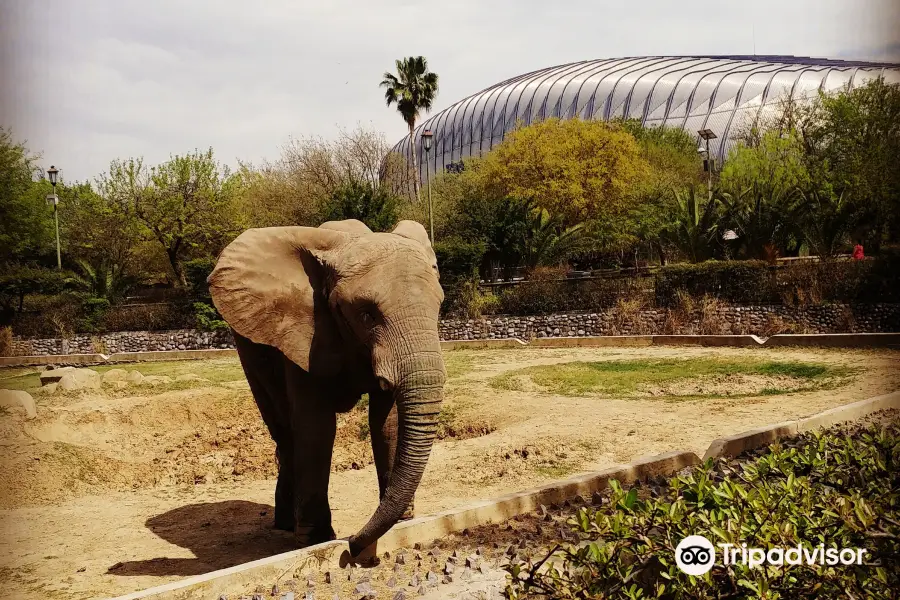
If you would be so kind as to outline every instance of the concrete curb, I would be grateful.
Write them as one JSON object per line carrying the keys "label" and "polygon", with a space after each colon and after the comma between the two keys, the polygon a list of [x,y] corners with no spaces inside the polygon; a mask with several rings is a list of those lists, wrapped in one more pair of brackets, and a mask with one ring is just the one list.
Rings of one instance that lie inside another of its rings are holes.
{"label": "concrete curb", "polygon": [[[585,474],[539,487],[472,504],[435,515],[412,520],[397,525],[365,552],[366,557],[411,546],[417,542],[426,542],[469,527],[505,521],[517,515],[537,510],[541,504],[559,503],[578,494],[588,495],[605,488],[611,478],[626,483],[652,476],[669,475],[683,468],[699,464],[700,460],[693,452],[676,451],[635,460],[630,464]],[[300,577],[314,571],[337,568],[350,556],[346,541],[339,540],[269,557],[118,597],[112,600],[185,600],[197,598],[214,598],[218,594],[233,594],[236,589],[256,584],[264,580],[270,584],[280,578]]]}
{"label": "concrete curb", "polygon": [[[751,335],[632,335],[536,338],[527,342],[514,338],[441,341],[442,350],[540,347],[553,348],[588,347],[702,346],[707,347],[786,347],[871,348],[900,349],[900,333],[850,333],[846,334],[780,334],[764,339]],[[9,357],[0,357],[0,367],[54,365],[78,365],[149,361],[182,360],[231,357],[236,355],[235,349],[206,349],[198,350],[153,351],[117,353],[112,355],[94,354],[52,355]]]}
{"label": "concrete curb", "polygon": [[517,338],[504,338],[500,339],[470,340],[462,340],[440,341],[441,350],[472,349],[514,348],[521,348],[529,345],[528,343]]}
{"label": "concrete curb", "polygon": [[764,345],[765,342],[755,335],[652,335],[652,345],[658,345],[662,346],[675,345],[679,346],[686,345],[710,347],[758,347]]}
{"label": "concrete curb", "polygon": [[867,399],[821,412],[814,415],[796,420],[788,421],[714,440],[704,455],[703,459],[737,456],[743,452],[765,446],[778,440],[793,437],[802,433],[822,428],[827,428],[843,422],[853,421],[881,410],[900,409],[900,391]]}
{"label": "concrete curb", "polygon": [[35,366],[46,365],[50,364],[67,366],[72,365],[98,364],[106,362],[110,357],[102,354],[69,354],[67,355],[47,355],[4,357],[0,357],[0,367]]}
{"label": "concrete curb", "polygon": [[557,337],[537,338],[530,341],[529,346],[538,347],[556,348],[567,347],[646,347],[651,345],[653,336],[647,335],[636,335],[632,336],[602,336],[580,337]]}

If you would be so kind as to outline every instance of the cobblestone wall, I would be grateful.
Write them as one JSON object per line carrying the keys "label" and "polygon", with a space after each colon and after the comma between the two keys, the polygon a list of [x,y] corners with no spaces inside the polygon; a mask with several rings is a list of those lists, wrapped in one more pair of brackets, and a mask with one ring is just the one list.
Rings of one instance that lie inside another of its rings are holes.
{"label": "cobblestone wall", "polygon": [[[767,336],[779,333],[900,332],[900,304],[871,304],[867,305],[832,305],[795,308],[780,306],[753,306],[745,307],[723,306],[695,310],[690,314],[681,314],[661,309],[650,309],[624,312],[613,309],[604,312],[559,314],[536,316],[491,316],[478,319],[444,319],[438,324],[442,340],[517,338],[524,340],[547,337],[647,334],[752,334]],[[233,348],[233,341],[228,331],[210,333],[191,330],[119,332],[95,336],[77,335],[68,340],[52,339],[13,340],[13,350],[16,355],[30,355],[133,352],[138,351]]]}

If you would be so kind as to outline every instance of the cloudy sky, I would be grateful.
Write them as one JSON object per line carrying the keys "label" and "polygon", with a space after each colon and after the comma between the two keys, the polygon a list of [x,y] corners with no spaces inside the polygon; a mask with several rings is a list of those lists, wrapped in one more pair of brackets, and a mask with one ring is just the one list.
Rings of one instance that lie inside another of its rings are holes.
{"label": "cloudy sky", "polygon": [[0,0],[0,123],[43,155],[42,163],[57,165],[68,180],[92,179],[107,168],[111,159],[141,156],[154,165],[176,154],[212,146],[223,163],[276,157],[288,138],[309,135],[333,136],[339,127],[352,128],[358,123],[379,127],[392,141],[403,136],[405,126],[394,111],[385,107],[378,82],[397,57],[423,54],[441,78],[437,111],[502,79],[547,66],[591,58],[668,54],[783,54],[900,62],[900,3],[896,0],[762,0],[735,2],[644,0],[639,2],[500,0],[260,0]]}

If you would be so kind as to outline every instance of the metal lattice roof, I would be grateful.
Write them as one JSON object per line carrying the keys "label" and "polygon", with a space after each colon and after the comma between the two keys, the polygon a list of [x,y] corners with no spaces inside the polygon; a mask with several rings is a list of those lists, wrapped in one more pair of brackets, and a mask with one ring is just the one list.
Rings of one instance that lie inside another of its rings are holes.
{"label": "metal lattice roof", "polygon": [[[541,69],[505,80],[457,102],[420,123],[414,133],[416,153],[422,181],[466,157],[482,155],[504,139],[519,121],[526,125],[548,118],[606,120],[618,118],[640,119],[645,126],[678,126],[693,134],[702,129],[711,129],[718,137],[710,142],[710,151],[721,160],[734,143],[734,135],[744,124],[775,110],[775,101],[787,94],[796,99],[848,87],[856,87],[882,75],[888,83],[900,83],[900,64],[787,56],[741,56],[656,56],[590,60]],[[433,131],[433,148],[426,163],[420,135],[426,129]],[[409,137],[405,137],[392,149],[409,157]]]}

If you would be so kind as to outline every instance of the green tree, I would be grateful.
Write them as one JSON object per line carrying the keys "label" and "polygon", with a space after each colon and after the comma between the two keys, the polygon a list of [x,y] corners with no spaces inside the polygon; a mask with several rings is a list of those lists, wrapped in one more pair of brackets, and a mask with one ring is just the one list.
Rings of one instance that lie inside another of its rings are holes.
{"label": "green tree", "polygon": [[690,262],[696,263],[705,261],[714,257],[720,218],[719,201],[715,194],[710,201],[706,190],[692,186],[686,189],[675,191],[667,215],[668,224],[661,229],[661,238],[678,249]]}
{"label": "green tree", "polygon": [[772,193],[781,194],[789,193],[800,187],[808,185],[811,179],[802,140],[799,133],[794,130],[783,131],[771,130],[762,134],[758,141],[757,145],[751,146],[741,143],[732,148],[719,176],[719,187],[725,191],[734,194],[755,186],[763,188]]}
{"label": "green tree", "polygon": [[76,264],[78,271],[67,280],[77,289],[88,293],[91,297],[104,299],[111,303],[121,300],[138,282],[137,278],[127,272],[125,267],[108,259],[99,260],[94,264],[85,259],[77,259]]}
{"label": "green tree", "polygon": [[587,230],[584,223],[579,223],[565,228],[562,218],[556,216],[552,216],[547,209],[540,207],[534,207],[529,212],[527,223],[527,233],[524,243],[523,254],[524,264],[529,271],[541,266],[556,266],[566,261],[576,250],[580,242],[584,241]]}
{"label": "green tree", "polygon": [[539,123],[515,130],[481,160],[477,172],[483,189],[492,197],[512,197],[535,201],[555,215],[559,215],[567,226],[590,220],[611,221],[620,219],[627,211],[630,188],[648,169],[635,138],[622,128],[608,123],[594,121],[549,119]]}
{"label": "green tree", "polygon": [[394,104],[408,127],[410,152],[414,175],[414,192],[418,201],[420,186],[416,154],[414,148],[414,137],[415,125],[422,111],[429,112],[438,93],[438,75],[428,70],[427,60],[424,56],[412,57],[395,60],[396,74],[385,72],[380,86],[385,89],[385,99],[388,107]]}
{"label": "green tree", "polygon": [[398,200],[384,186],[373,186],[369,183],[353,181],[336,188],[323,210],[324,220],[356,219],[361,221],[374,231],[388,231],[399,221]]}
{"label": "green tree", "polygon": [[233,189],[228,181],[229,171],[216,162],[212,149],[206,151],[177,156],[158,166],[148,168],[140,158],[112,162],[109,173],[100,178],[101,193],[121,207],[127,215],[135,217],[145,229],[146,234],[159,243],[164,251],[176,280],[181,286],[186,284],[182,262],[192,256],[215,255],[240,228],[232,199]]}
{"label": "green tree", "polygon": [[32,154],[24,143],[15,141],[10,129],[0,128],[0,260],[37,259],[44,255],[49,255],[55,247],[55,237],[52,213],[46,203],[46,195],[52,191],[49,183],[35,180],[40,172],[37,163],[39,156]]}
{"label": "green tree", "polygon": [[795,189],[780,190],[764,182],[758,182],[735,193],[725,192],[720,195],[724,210],[722,228],[729,227],[735,231],[737,238],[731,245],[737,248],[737,257],[765,260],[772,262],[779,256],[795,255],[799,249],[803,238],[799,227],[805,208]]}
{"label": "green tree", "polygon": [[890,84],[880,77],[852,90],[842,90],[836,94],[820,94],[819,100],[807,111],[804,140],[811,171],[815,172],[817,179],[829,181],[836,189],[849,188],[857,208],[858,218],[875,233],[875,242],[900,240],[900,169],[897,165],[900,155],[900,84]]}

